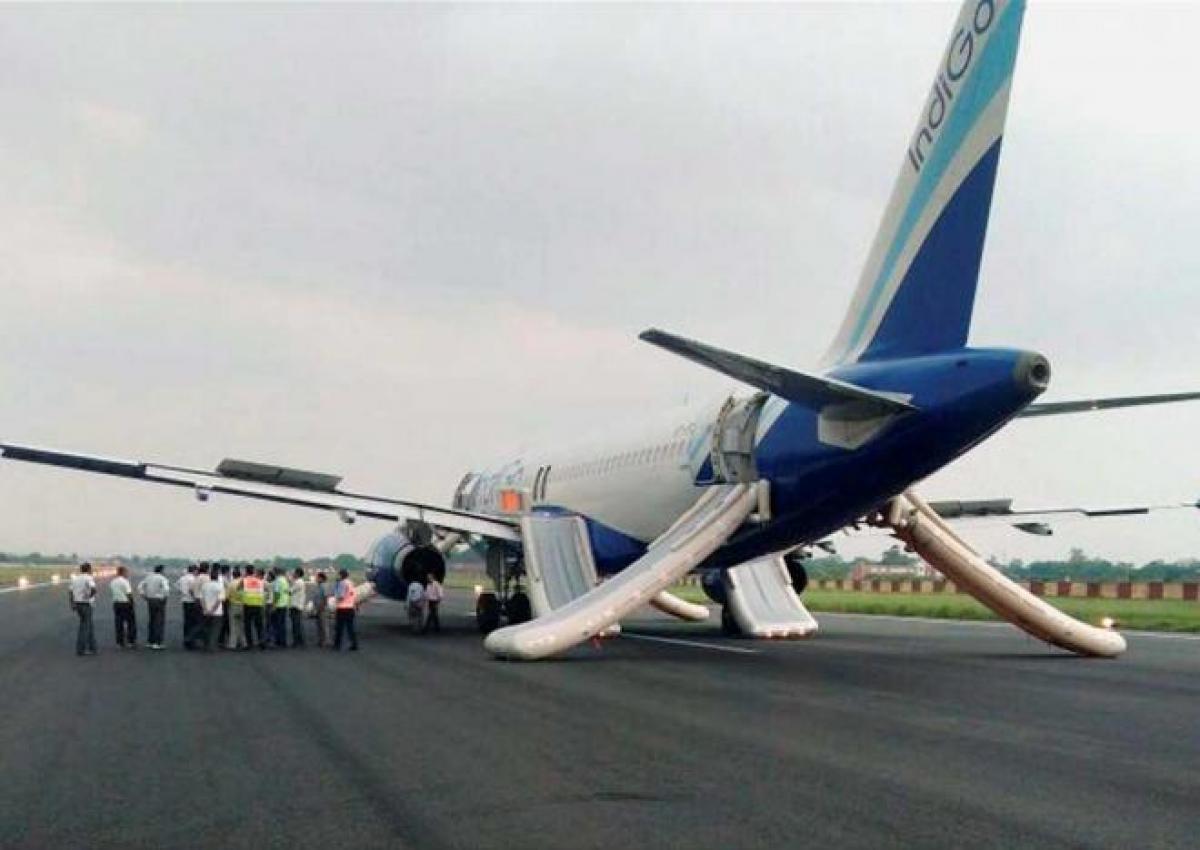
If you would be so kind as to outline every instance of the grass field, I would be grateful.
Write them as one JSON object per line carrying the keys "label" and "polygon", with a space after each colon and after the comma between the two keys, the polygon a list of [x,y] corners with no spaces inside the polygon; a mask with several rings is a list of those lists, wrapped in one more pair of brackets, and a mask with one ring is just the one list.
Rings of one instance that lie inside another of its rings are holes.
{"label": "grass field", "polygon": [[35,584],[51,581],[52,576],[56,574],[64,581],[74,570],[74,566],[69,564],[46,566],[34,566],[15,564],[2,564],[0,568],[0,587],[15,586],[21,577],[27,578],[30,583]]}
{"label": "grass field", "polygon": [[[993,613],[969,596],[953,594],[891,594],[811,589],[802,596],[805,605],[813,612],[830,612],[972,620],[998,620]],[[1049,597],[1046,601],[1082,621],[1098,625],[1105,616],[1113,618],[1119,628],[1128,629],[1200,633],[1200,603],[1175,600],[1128,600]],[[447,586],[468,589],[479,583],[490,588],[488,579],[475,574],[450,572],[447,578]],[[672,592],[687,600],[704,604],[711,602],[699,586],[682,585],[672,588]]]}
{"label": "grass field", "polygon": [[[806,607],[815,612],[837,612],[977,620],[998,620],[993,613],[969,596],[938,594],[880,594],[848,591],[814,590],[806,591],[803,597]],[[1046,602],[1085,622],[1098,625],[1104,617],[1112,617],[1120,628],[1160,631],[1200,632],[1200,603],[1175,600],[1128,600],[1072,598],[1045,598]]]}

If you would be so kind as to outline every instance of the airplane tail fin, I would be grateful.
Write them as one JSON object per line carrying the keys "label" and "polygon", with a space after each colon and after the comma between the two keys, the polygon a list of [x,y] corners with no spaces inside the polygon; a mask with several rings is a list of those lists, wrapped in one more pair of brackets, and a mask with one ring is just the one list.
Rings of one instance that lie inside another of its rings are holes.
{"label": "airplane tail fin", "polygon": [[1024,8],[1024,0],[965,0],[903,159],[899,174],[846,317],[824,361],[828,365],[915,355],[964,346],[969,328]]}

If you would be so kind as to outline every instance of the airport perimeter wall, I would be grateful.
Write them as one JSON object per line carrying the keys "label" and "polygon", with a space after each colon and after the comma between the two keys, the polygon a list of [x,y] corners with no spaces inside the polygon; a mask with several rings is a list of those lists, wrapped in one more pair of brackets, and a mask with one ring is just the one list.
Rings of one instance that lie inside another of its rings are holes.
{"label": "airport perimeter wall", "polygon": [[[1200,582],[1169,583],[1159,582],[1119,582],[1032,581],[1019,583],[1036,596],[1055,597],[1200,601]],[[936,593],[963,593],[951,581],[931,579],[882,578],[861,580],[839,579],[822,579],[812,581],[810,586],[816,589],[891,594]]]}

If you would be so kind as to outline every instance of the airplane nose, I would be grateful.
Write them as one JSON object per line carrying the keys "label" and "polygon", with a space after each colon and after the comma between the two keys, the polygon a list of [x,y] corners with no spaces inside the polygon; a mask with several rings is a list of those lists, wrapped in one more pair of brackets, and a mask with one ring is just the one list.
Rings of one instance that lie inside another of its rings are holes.
{"label": "airplane nose", "polygon": [[1048,388],[1051,376],[1051,367],[1047,358],[1042,355],[1031,352],[1025,352],[1018,361],[1015,377],[1016,382],[1019,386],[1035,395],[1039,395]]}

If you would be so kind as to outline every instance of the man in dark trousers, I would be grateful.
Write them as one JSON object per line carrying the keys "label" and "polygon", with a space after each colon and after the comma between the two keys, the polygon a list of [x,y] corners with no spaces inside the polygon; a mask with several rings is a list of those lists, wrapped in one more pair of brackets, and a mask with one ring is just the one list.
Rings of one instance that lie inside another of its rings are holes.
{"label": "man in dark trousers", "polygon": [[267,585],[262,568],[253,568],[247,566],[245,575],[241,581],[241,597],[243,608],[245,639],[245,649],[249,650],[256,647],[261,650],[266,649],[264,613],[266,587]]}
{"label": "man in dark trousers", "polygon": [[110,582],[109,587],[113,608],[116,640],[118,647],[136,649],[137,629],[132,586],[128,579],[128,569],[123,565],[117,568],[117,576]]}
{"label": "man in dark trousers", "polygon": [[442,586],[435,575],[430,574],[425,588],[426,618],[422,633],[427,633],[431,631],[440,633],[439,607],[444,597],[444,591]]}
{"label": "man in dark trousers", "polygon": [[148,645],[151,650],[163,650],[166,605],[169,592],[169,584],[163,573],[164,567],[160,564],[139,582],[138,592],[146,602],[148,611]]}
{"label": "man in dark trousers", "polygon": [[193,649],[193,636],[196,629],[197,622],[200,618],[199,609],[199,604],[196,597],[196,585],[197,569],[196,565],[192,563],[180,577],[177,585],[180,596],[182,615],[182,631],[184,648],[189,650]]}
{"label": "man in dark trousers", "polygon": [[290,592],[288,613],[292,634],[292,647],[305,647],[304,626],[304,618],[306,605],[307,585],[304,579],[304,569],[297,567],[294,571],[289,591]]}
{"label": "man in dark trousers", "polygon": [[[223,606],[222,622],[218,642],[220,647],[224,648],[228,646],[231,626],[231,613],[229,604]],[[230,565],[226,564],[219,564],[219,578],[226,595],[226,603],[228,600],[228,592],[232,582]]]}
{"label": "man in dark trousers", "polygon": [[93,609],[95,596],[97,591],[90,564],[86,562],[80,565],[79,572],[70,578],[69,595],[72,609],[79,619],[76,645],[76,655],[96,655],[96,644],[93,623]]}
{"label": "man in dark trousers", "polygon": [[312,594],[312,601],[316,620],[317,642],[318,647],[324,648],[329,645],[328,623],[329,593],[326,574],[319,570],[316,574],[316,580]]}

